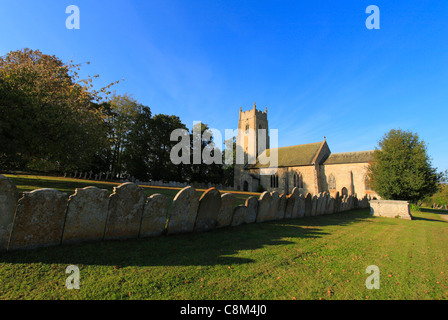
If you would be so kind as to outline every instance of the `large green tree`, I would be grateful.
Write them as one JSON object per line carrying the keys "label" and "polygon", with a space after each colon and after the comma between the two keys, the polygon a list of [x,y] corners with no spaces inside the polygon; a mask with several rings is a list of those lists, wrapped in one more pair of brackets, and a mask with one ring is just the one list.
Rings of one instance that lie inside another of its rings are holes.
{"label": "large green tree", "polygon": [[369,175],[373,189],[384,199],[397,200],[407,200],[415,203],[420,200],[437,192],[438,175],[432,166],[431,161],[428,155],[426,145],[424,141],[420,140],[418,134],[398,129],[392,129],[380,140],[378,146],[374,152],[374,160],[369,166]]}
{"label": "large green tree", "polygon": [[5,168],[25,168],[37,163],[44,163],[53,164],[56,170],[85,169],[89,168],[96,152],[105,141],[103,121],[103,113],[97,102],[101,100],[101,93],[107,94],[107,90],[110,85],[98,91],[92,89],[92,78],[80,79],[78,72],[82,65],[63,62],[53,55],[44,54],[37,50],[25,49],[11,52],[0,58],[0,144],[2,148],[0,152],[0,167]]}
{"label": "large green tree", "polygon": [[176,165],[172,163],[170,156],[171,150],[178,142],[170,140],[171,132],[176,129],[186,129],[186,126],[181,121],[179,117],[173,115],[157,114],[151,120],[151,132],[149,136],[149,146],[150,155],[148,163],[149,164],[148,173],[150,177],[154,180],[179,181],[187,179],[186,166],[182,164]]}

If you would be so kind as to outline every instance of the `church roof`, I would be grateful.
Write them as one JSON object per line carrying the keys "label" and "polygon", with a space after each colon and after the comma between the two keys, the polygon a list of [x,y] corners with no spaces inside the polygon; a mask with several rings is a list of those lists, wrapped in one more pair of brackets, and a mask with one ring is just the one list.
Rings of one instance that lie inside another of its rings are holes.
{"label": "church roof", "polygon": [[324,165],[333,164],[357,163],[366,163],[374,160],[373,153],[374,155],[374,153],[373,149],[368,151],[348,152],[338,153],[332,153],[327,159],[324,163]]}
{"label": "church roof", "polygon": [[[314,143],[306,144],[284,147],[273,149],[274,150],[278,150],[278,167],[302,166],[307,165],[312,165],[314,162],[317,155],[325,142],[325,141]],[[248,166],[248,169],[263,168],[269,167],[269,163],[267,164],[260,164],[257,157],[257,163]],[[269,157],[272,149],[267,149],[259,156],[264,156]]]}

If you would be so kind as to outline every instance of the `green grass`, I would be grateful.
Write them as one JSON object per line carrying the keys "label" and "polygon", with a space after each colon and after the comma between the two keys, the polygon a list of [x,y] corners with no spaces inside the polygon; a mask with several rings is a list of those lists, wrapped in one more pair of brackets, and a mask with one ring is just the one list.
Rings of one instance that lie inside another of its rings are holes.
{"label": "green grass", "polygon": [[[428,208],[411,214],[416,218],[412,221],[369,216],[368,210],[357,210],[338,214],[230,227],[206,232],[121,241],[109,241],[44,248],[31,251],[0,252],[0,299],[264,299],[334,299],[338,300],[365,299],[448,299],[448,232],[446,214]],[[111,191],[118,184],[74,179],[24,175],[6,175],[14,180],[20,192],[43,188],[54,188],[70,194],[77,188],[94,185]],[[81,286],[80,290],[67,290],[64,285],[68,275],[64,271],[69,264],[79,266]],[[365,271],[369,265],[377,265],[380,271],[380,289],[367,290],[365,283],[368,276]],[[173,198],[178,190],[159,188],[144,188],[145,194],[162,193]],[[236,193],[241,204],[250,194]]]}
{"label": "green grass", "polygon": [[[13,180],[17,187],[19,193],[31,191],[41,188],[50,188],[55,189],[70,195],[74,193],[76,188],[83,188],[89,186],[95,186],[99,188],[108,190],[110,195],[113,191],[113,187],[120,185],[118,183],[69,178],[49,176],[18,174],[5,174],[3,175]],[[147,186],[142,186],[146,197],[153,194],[158,193],[166,195],[169,199],[173,199],[175,196],[182,188]],[[260,193],[238,192],[223,190],[219,190],[223,193],[232,192],[236,199],[235,206],[245,203],[245,200],[250,196],[254,195],[258,197]],[[197,189],[197,193],[201,196],[206,189]]]}
{"label": "green grass", "polygon": [[[0,299],[264,299],[361,299],[448,299],[448,223],[433,212],[415,212],[413,221],[369,216],[368,210],[355,210],[347,213],[230,227],[207,232],[122,241],[111,241],[45,248],[32,251],[14,251],[0,254]],[[68,265],[77,265],[80,270],[80,290],[66,290],[65,283],[67,276],[65,270]],[[366,289],[365,282],[368,276],[365,272],[368,265],[377,265],[380,271],[380,289]]]}

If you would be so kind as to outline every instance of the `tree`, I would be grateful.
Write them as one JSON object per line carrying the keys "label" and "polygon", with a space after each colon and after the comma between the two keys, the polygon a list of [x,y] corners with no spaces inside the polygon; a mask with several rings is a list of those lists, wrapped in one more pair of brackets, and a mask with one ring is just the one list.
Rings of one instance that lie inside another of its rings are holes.
{"label": "tree", "polygon": [[157,114],[150,121],[151,131],[149,137],[149,147],[150,155],[148,163],[149,164],[148,173],[153,180],[180,181],[185,180],[186,174],[184,165],[176,165],[172,163],[170,156],[171,149],[178,143],[170,140],[171,132],[176,129],[186,129],[186,127],[181,121],[179,117],[173,115]]}
{"label": "tree", "polygon": [[425,142],[420,140],[418,134],[407,131],[392,129],[379,141],[379,148],[377,147],[374,152],[374,161],[369,165],[368,174],[370,178],[373,189],[384,199],[397,200],[406,200],[415,203],[420,200],[435,193],[437,190],[439,176],[431,164],[431,160],[428,155]]}
{"label": "tree", "polygon": [[123,163],[123,156],[127,142],[128,136],[132,129],[137,118],[142,105],[129,94],[119,95],[114,93],[108,102],[110,106],[106,121],[109,126],[109,131],[108,136],[111,150],[110,169],[114,176],[120,176],[125,171],[125,167]]}
{"label": "tree", "polygon": [[150,172],[151,146],[152,122],[150,107],[140,105],[137,110],[137,114],[132,124],[125,143],[123,158],[124,167],[129,175],[143,181],[148,181],[150,178]]}
{"label": "tree", "polygon": [[40,163],[53,164],[57,170],[83,169],[88,168],[97,151],[105,141],[102,110],[93,102],[102,100],[101,94],[108,94],[107,90],[112,84],[98,91],[92,90],[92,78],[79,79],[80,64],[64,63],[55,56],[47,55],[37,50],[24,49],[11,52],[0,58],[0,143],[3,147],[0,151],[0,166],[7,168],[23,168]]}

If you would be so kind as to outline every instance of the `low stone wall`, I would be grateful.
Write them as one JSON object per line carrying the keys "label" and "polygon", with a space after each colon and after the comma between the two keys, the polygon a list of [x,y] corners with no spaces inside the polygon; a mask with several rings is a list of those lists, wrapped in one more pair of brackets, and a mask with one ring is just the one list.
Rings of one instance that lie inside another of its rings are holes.
{"label": "low stone wall", "polygon": [[413,218],[410,213],[409,204],[407,201],[389,200],[370,200],[370,214],[374,216],[388,217],[393,218],[398,218],[410,220]]}
{"label": "low stone wall", "polygon": [[145,198],[142,188],[136,184],[129,182],[116,186],[109,197],[107,191],[93,187],[78,189],[69,198],[65,193],[52,189],[40,189],[25,193],[17,202],[17,188],[10,179],[0,175],[0,251],[22,249],[28,249],[70,243],[116,239],[141,238],[189,232],[201,232],[223,227],[234,226],[250,223],[332,214],[357,208],[369,208],[369,201],[366,197],[357,200],[356,196],[340,197],[338,193],[334,198],[327,193],[302,196],[296,188],[288,195],[265,191],[258,197],[252,196],[247,199],[244,205],[234,206],[236,199],[234,195],[229,193],[221,194],[217,188],[209,188],[199,197],[194,187],[190,186],[181,189],[171,202],[164,195],[155,194]]}

